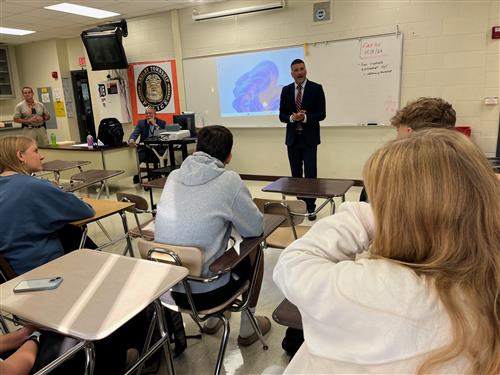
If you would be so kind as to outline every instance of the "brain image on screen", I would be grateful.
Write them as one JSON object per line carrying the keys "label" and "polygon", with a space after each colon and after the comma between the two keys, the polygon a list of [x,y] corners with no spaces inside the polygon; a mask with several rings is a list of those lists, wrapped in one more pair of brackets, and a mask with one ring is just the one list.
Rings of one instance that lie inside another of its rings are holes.
{"label": "brain image on screen", "polygon": [[264,60],[258,64],[249,71],[240,76],[236,81],[233,89],[234,99],[231,106],[238,112],[243,113],[251,112],[276,111],[279,109],[279,105],[281,90],[283,86],[278,84],[279,72],[278,68],[274,62],[268,60]]}

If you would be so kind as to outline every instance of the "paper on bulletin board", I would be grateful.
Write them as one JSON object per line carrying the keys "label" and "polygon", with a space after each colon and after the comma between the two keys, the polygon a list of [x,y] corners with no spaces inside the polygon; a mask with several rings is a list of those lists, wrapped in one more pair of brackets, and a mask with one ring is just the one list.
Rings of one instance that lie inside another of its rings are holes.
{"label": "paper on bulletin board", "polygon": [[41,94],[41,99],[42,103],[50,103],[50,97],[49,93],[46,92]]}
{"label": "paper on bulletin board", "polygon": [[53,96],[55,101],[62,101],[63,99],[63,90],[60,88],[54,88],[53,91]]}
{"label": "paper on bulletin board", "polygon": [[64,117],[66,116],[65,111],[64,102],[62,101],[55,101],[54,104],[54,108],[56,116],[57,117]]}
{"label": "paper on bulletin board", "polygon": [[74,104],[72,88],[71,81],[69,77],[62,77],[62,80],[63,92],[66,105],[67,117],[70,118],[74,117],[76,109]]}

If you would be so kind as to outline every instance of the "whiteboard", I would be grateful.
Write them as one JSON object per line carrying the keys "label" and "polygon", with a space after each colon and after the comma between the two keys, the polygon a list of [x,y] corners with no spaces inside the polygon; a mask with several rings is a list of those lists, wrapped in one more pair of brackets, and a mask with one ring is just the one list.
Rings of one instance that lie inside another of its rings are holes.
{"label": "whiteboard", "polygon": [[[403,33],[392,33],[380,35],[309,44],[305,49],[304,59],[308,73],[308,79],[322,84],[326,97],[327,115],[321,126],[355,126],[373,123],[380,125],[388,125],[391,118],[399,107],[401,80]],[[285,126],[279,122],[278,115],[226,117],[221,116],[220,109],[217,64],[218,55],[187,59],[183,61],[186,102],[186,109],[197,113],[197,126],[219,124],[231,127],[270,127]],[[288,73],[286,77],[280,77],[289,83],[293,80]]]}

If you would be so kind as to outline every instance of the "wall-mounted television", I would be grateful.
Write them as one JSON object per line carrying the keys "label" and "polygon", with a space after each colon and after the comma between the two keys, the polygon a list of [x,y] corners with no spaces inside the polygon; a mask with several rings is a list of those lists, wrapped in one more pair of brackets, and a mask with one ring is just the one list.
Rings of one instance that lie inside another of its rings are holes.
{"label": "wall-mounted television", "polygon": [[125,69],[128,67],[128,63],[122,43],[122,30],[118,27],[111,30],[99,31],[95,31],[91,30],[82,32],[81,37],[84,44],[93,70]]}

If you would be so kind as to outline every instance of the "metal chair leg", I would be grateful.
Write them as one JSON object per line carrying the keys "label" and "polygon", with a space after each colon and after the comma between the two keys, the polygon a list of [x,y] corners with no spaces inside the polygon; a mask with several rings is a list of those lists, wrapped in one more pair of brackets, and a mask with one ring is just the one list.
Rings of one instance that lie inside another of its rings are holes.
{"label": "metal chair leg", "polygon": [[80,249],[83,248],[85,242],[88,234],[88,228],[89,227],[85,226],[81,239],[79,246]]}
{"label": "metal chair leg", "polygon": [[167,327],[164,314],[162,304],[155,300],[154,307],[158,317],[157,321],[159,330],[162,336],[167,335],[167,339],[163,345],[164,351],[167,361],[168,370],[170,375],[175,375],[175,370],[173,362],[173,357],[171,349],[170,339],[168,335]]}
{"label": "metal chair leg", "polygon": [[203,332],[203,328],[199,321],[197,320],[193,314],[194,313],[190,313],[190,315],[192,319],[197,325],[199,328],[200,332]]}
{"label": "metal chair leg", "polygon": [[90,342],[89,342],[85,345],[84,349],[85,353],[85,375],[92,375],[94,371],[95,361],[95,352],[94,345]]}
{"label": "metal chair leg", "polygon": [[[153,314],[148,331],[144,345],[141,355],[141,356],[145,354],[149,348],[151,342],[152,336],[154,332],[155,326],[157,323],[157,313],[154,309]],[[144,366],[144,362],[138,367],[137,371],[137,375],[140,375]]]}
{"label": "metal chair leg", "polygon": [[257,335],[263,346],[263,350],[268,350],[268,346],[263,336],[255,316],[254,315],[251,310],[247,309],[242,310],[246,313],[249,319],[254,330]]}
{"label": "metal chair leg", "polygon": [[97,224],[108,239],[111,243],[112,239],[109,234],[100,221],[96,221]]}
{"label": "metal chair leg", "polygon": [[219,315],[215,317],[217,317],[222,320],[224,327],[222,338],[217,360],[214,374],[219,375],[221,371],[224,357],[230,332],[230,328],[229,321],[222,313]]}
{"label": "metal chair leg", "polygon": [[0,317],[0,321],[1,329],[3,333],[4,334],[5,334],[9,333],[9,329],[7,325],[3,316],[1,314]]}
{"label": "metal chair leg", "polygon": [[122,255],[124,256],[128,255],[126,254],[129,253],[129,249],[128,245],[129,244],[125,245],[123,252],[122,250]]}
{"label": "metal chair leg", "polygon": [[132,243],[128,226],[126,214],[123,210],[120,214],[122,220],[122,224],[124,229],[125,237],[127,244],[128,249],[130,258],[131,257],[134,257]]}
{"label": "metal chair leg", "polygon": [[333,215],[335,213],[336,209],[336,205],[334,200],[333,197],[330,203],[330,215]]}

